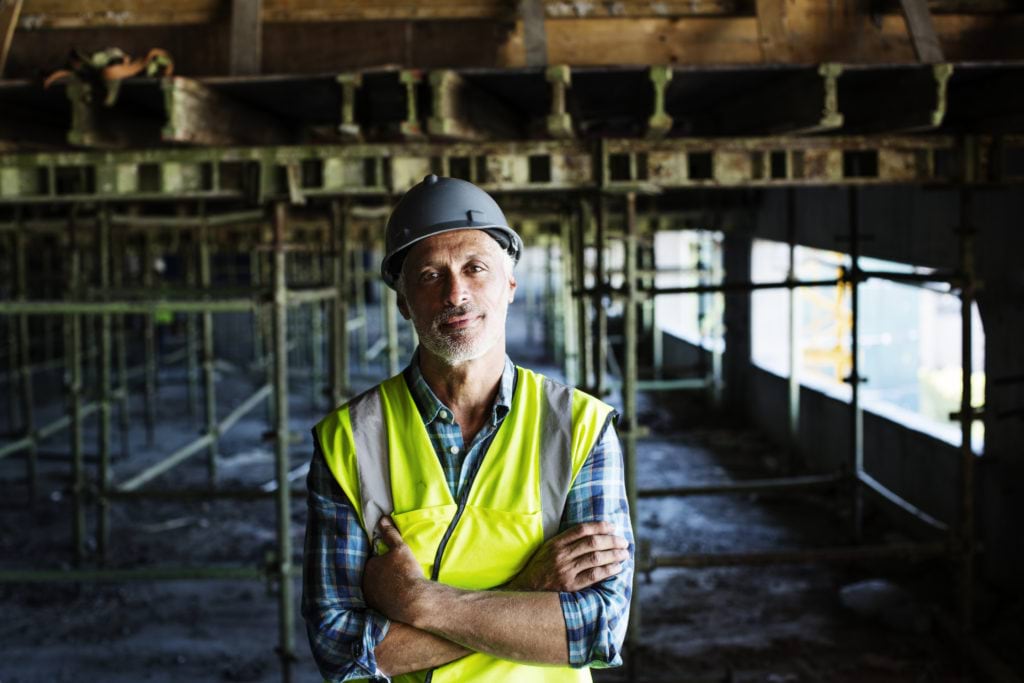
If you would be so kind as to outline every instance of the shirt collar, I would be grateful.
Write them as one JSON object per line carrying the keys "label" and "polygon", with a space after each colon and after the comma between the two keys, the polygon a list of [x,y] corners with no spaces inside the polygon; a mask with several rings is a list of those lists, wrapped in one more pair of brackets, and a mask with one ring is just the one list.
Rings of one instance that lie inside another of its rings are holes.
{"label": "shirt collar", "polygon": [[[417,352],[404,372],[405,379],[425,425],[429,425],[437,419],[449,424],[455,423],[452,411],[437,398],[420,371]],[[510,358],[506,354],[505,362],[492,412],[492,424],[498,425],[511,409],[511,402],[515,387],[516,369]]]}

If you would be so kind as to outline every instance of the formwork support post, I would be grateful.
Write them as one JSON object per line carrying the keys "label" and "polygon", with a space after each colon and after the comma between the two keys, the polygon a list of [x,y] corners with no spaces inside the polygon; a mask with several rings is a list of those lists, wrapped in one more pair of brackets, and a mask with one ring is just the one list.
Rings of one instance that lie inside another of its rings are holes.
{"label": "formwork support post", "polygon": [[850,373],[846,381],[850,384],[851,390],[850,412],[851,418],[851,468],[853,476],[852,481],[852,520],[854,537],[858,541],[862,540],[864,504],[861,485],[862,475],[864,470],[863,429],[863,414],[861,406],[859,386],[863,380],[860,375],[859,352],[859,287],[861,278],[859,255],[860,250],[859,217],[859,194],[856,188],[851,185],[847,193],[849,222],[850,266],[848,277],[850,284],[851,313],[850,352]]}
{"label": "formwork support post", "polygon": [[573,248],[573,234],[571,216],[564,215],[560,221],[561,281],[567,285],[559,289],[559,295],[561,299],[562,323],[563,370],[568,384],[573,387],[581,382],[579,375],[579,359],[577,330],[579,325],[578,308],[574,304],[573,296],[575,263],[578,259]]}
{"label": "formwork support post", "polygon": [[[147,444],[152,447],[155,442],[155,415],[156,387],[158,367],[155,333],[155,322],[153,314],[147,313],[144,317],[144,353],[145,375],[145,397],[144,401]],[[143,285],[147,291],[151,293],[154,286],[153,276],[154,258],[152,231],[148,228],[144,234],[142,265]]]}
{"label": "formwork support post", "polygon": [[575,239],[572,250],[574,279],[573,288],[575,295],[578,342],[578,353],[579,367],[577,381],[578,386],[589,387],[593,362],[592,328],[589,311],[590,303],[586,291],[586,236],[592,215],[590,204],[585,198],[581,198],[576,222]]}
{"label": "formwork support post", "polygon": [[336,200],[331,203],[332,235],[332,282],[337,292],[332,305],[330,350],[332,361],[332,373],[331,392],[332,406],[340,405],[349,394],[349,360],[348,307],[349,278],[351,273],[349,266],[348,231],[348,206]]}
{"label": "formwork support post", "polygon": [[976,418],[972,403],[973,346],[972,311],[977,287],[974,261],[975,239],[972,216],[973,198],[972,190],[968,187],[962,187],[960,195],[960,214],[959,237],[961,288],[960,292],[961,308],[962,391],[959,418],[961,433],[960,464],[961,472],[960,557],[960,621],[965,632],[973,631],[974,611],[974,586],[976,533],[975,528],[975,457],[972,441],[973,422]]}
{"label": "formwork support post", "polygon": [[[99,435],[99,461],[98,481],[100,493],[105,494],[110,482],[111,428],[111,314],[105,313],[100,316],[99,379],[100,388]],[[99,281],[102,290],[108,289],[110,282],[110,235],[109,208],[105,205],[101,205],[99,213],[98,230],[98,247]],[[109,547],[110,528],[109,523],[109,501],[102,494],[98,502],[97,543],[98,552],[101,558],[105,558]]]}
{"label": "formwork support post", "polygon": [[[34,394],[32,376],[29,319],[28,315],[20,315],[18,319],[18,350],[20,357],[20,376],[22,428],[25,435],[30,436],[34,434],[35,426]],[[20,224],[16,234],[15,254],[17,277],[17,296],[23,300],[28,299],[27,236]],[[28,484],[28,493],[30,505],[34,505],[38,487],[37,460],[37,444],[34,438],[26,453],[26,476]],[[12,374],[8,379],[12,387],[15,379]],[[20,223],[20,210],[16,210],[16,219]],[[9,352],[13,354],[15,349],[11,348]],[[15,320],[10,317],[12,326]]]}
{"label": "formwork support post", "polygon": [[279,578],[279,649],[283,678],[286,683],[292,681],[291,667],[294,660],[293,643],[294,618],[292,600],[290,518],[289,446],[290,440],[288,398],[287,317],[288,313],[287,294],[285,235],[288,217],[286,204],[278,203],[275,207],[274,227],[273,343],[275,422],[275,458],[277,489],[277,574]]}
{"label": "formwork support post", "polygon": [[[197,335],[197,315],[193,313],[186,313],[186,376],[187,407],[189,416],[194,416],[198,414],[198,378],[199,370],[197,362],[197,351],[196,347]],[[196,249],[190,249],[185,257],[186,282],[190,289],[196,287],[198,278]],[[184,213],[184,206],[179,204],[178,212],[180,216]]]}
{"label": "formwork support post", "polygon": [[[637,458],[638,414],[637,392],[638,386],[638,338],[639,306],[637,294],[637,249],[639,240],[636,213],[636,194],[630,191],[626,196],[625,273],[624,287],[626,296],[623,320],[625,341],[622,392],[625,423],[623,432],[624,450],[625,482],[628,503],[632,514],[634,539],[638,538],[636,522],[638,518]],[[630,607],[630,644],[635,645],[640,642],[638,636],[641,625],[639,599],[634,599]],[[636,577],[634,573],[634,596],[636,588]]]}
{"label": "formwork support post", "polygon": [[[121,455],[121,459],[127,459],[130,451],[130,417],[127,340],[127,331],[126,316],[118,313],[115,318],[114,350],[117,366],[117,378],[120,394],[118,409]],[[111,278],[115,287],[120,287],[123,283],[124,278],[123,271],[125,260],[124,247],[126,242],[122,237],[111,243],[113,253]]]}
{"label": "formwork support post", "polygon": [[[72,496],[73,500],[72,523],[72,536],[76,563],[81,564],[85,557],[86,520],[84,507],[85,483],[84,459],[82,445],[83,431],[81,347],[82,335],[80,314],[71,314],[64,317],[65,325],[66,383],[71,421],[70,444],[72,471]],[[70,227],[69,263],[67,289],[69,298],[77,300],[80,294],[81,265],[73,212]]]}
{"label": "formwork support post", "polygon": [[603,290],[607,283],[607,266],[605,256],[607,211],[606,200],[603,192],[599,192],[595,201],[595,252],[594,285],[598,293],[592,300],[595,311],[595,337],[593,350],[594,392],[597,397],[605,396],[608,361],[608,317]]}
{"label": "formwork support post", "polygon": [[[216,406],[214,336],[212,311],[204,311],[201,318],[202,336],[201,350],[204,386],[206,433],[212,437],[207,450],[207,466],[208,480],[211,486],[215,484],[217,475],[218,432]],[[210,240],[209,227],[204,206],[199,206],[200,220],[198,231],[199,271],[200,285],[203,290],[209,290],[212,285],[210,254]]]}
{"label": "formwork support post", "polygon": [[[791,473],[795,463],[798,449],[800,425],[800,350],[798,304],[799,300],[797,288],[792,286],[787,289],[789,315],[788,320],[788,335],[787,339],[789,360],[789,368],[787,402],[788,419],[787,424],[788,443],[784,453],[783,472]],[[797,281],[796,262],[796,237],[795,190],[787,187],[787,224],[788,260],[787,281],[793,283]]]}

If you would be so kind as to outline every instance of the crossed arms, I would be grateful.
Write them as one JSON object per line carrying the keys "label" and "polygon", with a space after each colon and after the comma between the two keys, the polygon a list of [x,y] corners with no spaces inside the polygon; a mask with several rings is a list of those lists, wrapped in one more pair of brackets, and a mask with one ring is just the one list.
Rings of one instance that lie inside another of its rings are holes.
{"label": "crossed arms", "polygon": [[579,666],[617,665],[627,619],[633,568],[631,530],[622,482],[621,454],[615,434],[610,428],[577,477],[567,501],[561,534],[543,545],[523,571],[499,591],[464,591],[426,580],[394,527],[381,528],[391,553],[371,558],[369,543],[352,509],[317,452],[310,470],[303,608],[314,656],[325,678],[336,681],[378,675],[393,675],[439,666],[475,651],[518,661]]}

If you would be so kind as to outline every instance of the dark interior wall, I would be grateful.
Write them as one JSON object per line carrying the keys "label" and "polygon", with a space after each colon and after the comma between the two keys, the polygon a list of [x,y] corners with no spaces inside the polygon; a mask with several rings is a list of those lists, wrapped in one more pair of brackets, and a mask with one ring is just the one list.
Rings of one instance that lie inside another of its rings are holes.
{"label": "dark interior wall", "polygon": [[[965,220],[977,230],[975,250],[977,274],[984,286],[977,297],[985,331],[986,413],[986,453],[978,460],[976,496],[979,531],[987,546],[983,561],[989,578],[1024,590],[1024,552],[1012,520],[1024,518],[1024,418],[1024,380],[999,382],[1024,377],[1024,352],[1020,340],[1024,334],[1024,269],[1019,256],[1024,248],[1024,232],[1017,226],[1024,214],[1024,193],[1012,189],[998,188],[973,191]],[[859,189],[855,193],[859,215],[863,255],[935,267],[957,267],[959,262],[958,226],[962,223],[959,192],[952,189],[881,187]],[[959,508],[957,449],[881,418],[867,415],[864,423],[865,457],[868,470],[901,495],[939,517],[955,522]],[[848,252],[849,190],[843,188],[797,189],[793,206],[797,241],[808,246]],[[810,469],[829,469],[849,447],[849,410],[836,400],[805,388],[801,394],[801,440]],[[752,420],[785,438],[785,380],[755,369],[746,379],[742,394]],[[753,224],[753,236],[785,241],[788,220],[786,190],[765,191]],[[727,349],[733,348],[732,336],[741,332],[728,330]],[[734,357],[726,363],[735,367],[745,359]]]}

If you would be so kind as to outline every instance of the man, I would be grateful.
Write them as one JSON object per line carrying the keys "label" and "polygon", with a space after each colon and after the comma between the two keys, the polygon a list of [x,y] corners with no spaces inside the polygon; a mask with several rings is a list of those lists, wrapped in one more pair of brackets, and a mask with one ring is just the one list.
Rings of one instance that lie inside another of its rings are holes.
{"label": "man", "polygon": [[619,444],[612,427],[613,409],[594,398],[512,364],[505,354],[505,318],[517,286],[513,271],[523,244],[491,197],[469,182],[430,175],[403,197],[388,220],[382,276],[398,293],[399,311],[414,324],[421,343],[408,369],[330,413],[314,429],[316,447],[309,475],[309,505],[305,557],[303,611],[314,656],[324,678],[332,681],[394,676],[403,681],[590,681],[588,666],[618,666],[627,621],[633,568],[633,546]]}

